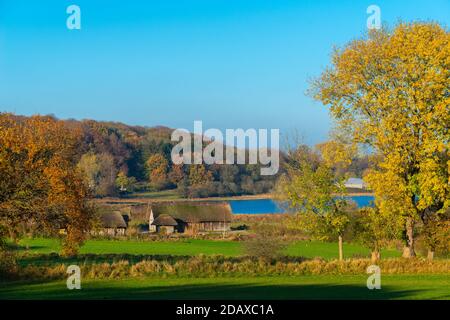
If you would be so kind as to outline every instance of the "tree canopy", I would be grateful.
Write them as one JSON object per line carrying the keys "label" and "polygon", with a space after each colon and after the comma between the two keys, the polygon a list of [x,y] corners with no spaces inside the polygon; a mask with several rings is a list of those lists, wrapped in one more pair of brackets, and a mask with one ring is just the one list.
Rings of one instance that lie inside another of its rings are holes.
{"label": "tree canopy", "polygon": [[354,143],[369,145],[378,156],[376,162],[366,178],[376,197],[376,203],[381,211],[390,211],[406,218],[408,242],[408,252],[404,255],[414,255],[413,230],[414,221],[423,217],[427,210],[442,214],[450,205],[450,182],[449,178],[450,164],[450,32],[437,23],[417,23],[400,23],[393,29],[372,30],[366,37],[353,41],[341,49],[336,49],[332,58],[332,65],[313,83],[312,90],[315,97],[329,107],[331,114],[338,124],[350,131]]}

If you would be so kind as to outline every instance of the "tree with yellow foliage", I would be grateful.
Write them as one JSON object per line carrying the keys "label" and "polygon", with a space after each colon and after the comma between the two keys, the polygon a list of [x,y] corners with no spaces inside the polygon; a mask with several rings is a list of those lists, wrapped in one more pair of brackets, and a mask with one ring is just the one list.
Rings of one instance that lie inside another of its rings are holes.
{"label": "tree with yellow foliage", "polygon": [[345,127],[350,131],[354,142],[370,146],[377,155],[379,160],[366,178],[370,188],[374,191],[378,210],[392,212],[405,222],[406,243],[404,257],[414,256],[414,226],[431,208],[436,214],[445,211],[450,205],[450,147],[450,32],[436,23],[400,23],[391,31],[386,29],[370,31],[366,37],[353,41],[341,49],[336,49],[332,58],[332,66],[325,70],[319,79],[313,82],[312,94],[330,108],[331,114],[341,127]]}
{"label": "tree with yellow foliage", "polygon": [[191,186],[198,186],[205,185],[213,180],[213,177],[211,171],[207,170],[205,166],[202,164],[194,164],[189,167],[189,182]]}
{"label": "tree with yellow foliage", "polygon": [[163,155],[158,153],[150,156],[146,163],[147,169],[151,184],[158,189],[161,189],[168,182],[168,178],[167,174],[168,170],[168,161]]}

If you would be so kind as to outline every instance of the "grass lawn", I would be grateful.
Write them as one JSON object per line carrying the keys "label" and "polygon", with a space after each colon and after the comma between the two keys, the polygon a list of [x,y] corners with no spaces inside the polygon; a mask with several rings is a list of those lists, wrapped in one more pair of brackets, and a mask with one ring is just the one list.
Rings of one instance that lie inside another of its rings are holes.
{"label": "grass lawn", "polygon": [[112,280],[98,280],[82,281],[82,290],[68,290],[64,281],[29,284],[14,283],[0,284],[0,299],[450,299],[450,278],[445,275],[386,275],[381,278],[381,290],[369,290],[366,286],[367,275],[355,276],[325,276],[310,276],[288,277],[284,276],[243,278],[147,278]]}
{"label": "grass lawn", "polygon": [[161,200],[176,200],[181,199],[181,197],[178,192],[174,189],[172,190],[153,191],[141,192],[136,192],[129,195],[128,198],[140,198],[144,199]]}
{"label": "grass lawn", "polygon": [[[217,254],[228,256],[237,256],[244,253],[242,242],[226,241],[202,240],[191,239],[182,241],[164,241],[158,242],[127,240],[90,240],[85,243],[79,253],[86,254],[119,254],[142,255],[193,255],[204,254],[208,255]],[[337,259],[338,251],[337,243],[329,243],[313,241],[301,241],[292,244],[286,249],[286,254],[293,256],[301,256],[310,258],[319,257],[326,259]],[[55,239],[23,239],[20,243],[25,252],[46,254],[54,252],[59,252],[60,248],[59,242]],[[369,256],[369,250],[357,244],[344,244],[344,256],[347,258]],[[399,252],[395,250],[385,250],[382,254],[383,257],[396,257],[401,256]],[[24,249],[27,245],[29,250]]]}
{"label": "grass lawn", "polygon": [[[448,275],[381,275],[382,290],[368,290],[366,286],[367,274],[349,276],[337,275],[303,276],[219,277],[211,278],[157,277],[114,279],[82,280],[82,290],[67,290],[64,280],[39,283],[34,282],[14,282],[0,283],[0,299],[450,299],[450,280]],[[96,261],[100,259],[111,259],[108,255],[130,255],[130,260],[139,259],[139,255],[173,255],[184,256],[202,254],[220,254],[230,256],[236,256],[244,253],[242,243],[229,241],[198,240],[192,239],[181,241],[167,241],[159,242],[124,240],[89,240],[81,249],[81,254],[93,254],[89,259]],[[47,254],[59,251],[60,246],[56,239],[22,239],[20,251],[30,253],[21,259],[22,264],[56,263],[61,262],[68,263],[72,261],[62,261],[60,257],[48,255],[35,257],[34,254]],[[295,256],[333,258],[337,258],[337,243],[301,241],[287,247],[286,253]],[[346,257],[369,255],[369,250],[356,244],[345,244],[344,249]],[[385,251],[383,257],[400,256],[398,251]],[[75,264],[85,257],[71,258]]]}

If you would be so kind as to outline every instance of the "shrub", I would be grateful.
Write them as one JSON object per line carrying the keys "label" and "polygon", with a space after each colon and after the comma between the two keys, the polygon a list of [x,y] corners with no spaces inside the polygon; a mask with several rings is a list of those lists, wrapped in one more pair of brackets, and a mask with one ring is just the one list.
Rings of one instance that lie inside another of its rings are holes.
{"label": "shrub", "polygon": [[[308,260],[297,258],[284,257],[276,260],[269,261],[265,258],[209,256],[200,255],[195,257],[186,257],[182,259],[154,257],[134,263],[129,260],[121,260],[117,262],[107,263],[85,264],[80,266],[83,279],[117,279],[133,277],[167,277],[171,276],[188,277],[245,276],[268,276],[281,275],[290,276],[331,274],[332,275],[357,275],[366,274],[367,267],[372,264],[371,259],[356,259],[340,261],[336,260],[328,261],[321,259]],[[401,258],[379,260],[377,263],[383,274],[450,274],[450,260],[437,260],[431,261],[421,258],[405,259]],[[54,280],[67,278],[66,269],[71,263],[48,266],[37,266],[13,267],[13,276],[4,279]]]}
{"label": "shrub", "polygon": [[13,278],[17,275],[18,271],[18,266],[17,264],[16,257],[13,253],[0,249],[0,279],[8,279]]}
{"label": "shrub", "polygon": [[282,240],[281,236],[278,233],[279,231],[277,227],[273,225],[266,224],[260,226],[256,229],[256,233],[254,237],[248,240],[244,243],[246,252],[249,256],[261,258],[268,260],[274,259],[281,256],[282,251],[286,248],[288,243]]}

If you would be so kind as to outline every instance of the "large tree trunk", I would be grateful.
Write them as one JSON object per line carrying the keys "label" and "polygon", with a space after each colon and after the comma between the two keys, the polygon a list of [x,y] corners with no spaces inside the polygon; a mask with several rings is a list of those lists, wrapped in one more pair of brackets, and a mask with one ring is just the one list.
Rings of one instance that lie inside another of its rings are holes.
{"label": "large tree trunk", "polygon": [[416,256],[414,248],[414,222],[412,218],[408,217],[406,220],[406,229],[407,245],[404,247],[402,257],[406,258],[410,258]]}
{"label": "large tree trunk", "polygon": [[339,251],[339,260],[342,261],[343,259],[343,241],[342,236],[340,236],[338,237]]}
{"label": "large tree trunk", "polygon": [[434,251],[431,249],[428,250],[427,259],[431,261],[432,260],[434,259]]}

